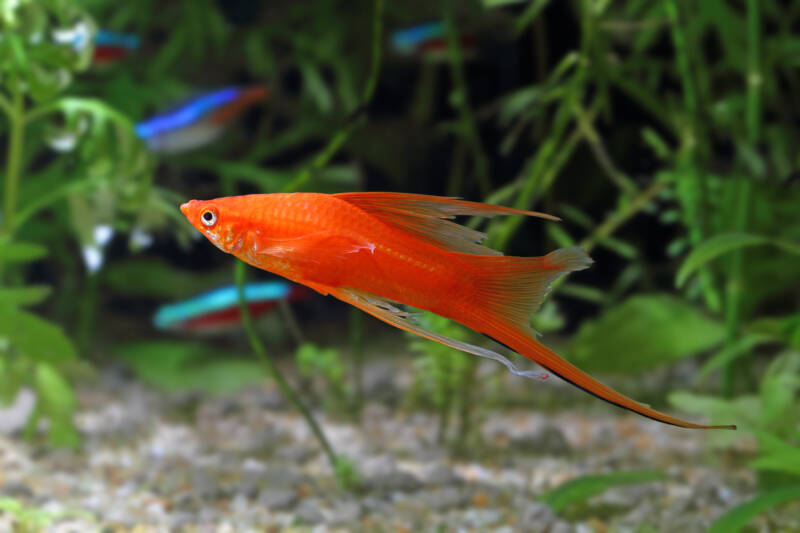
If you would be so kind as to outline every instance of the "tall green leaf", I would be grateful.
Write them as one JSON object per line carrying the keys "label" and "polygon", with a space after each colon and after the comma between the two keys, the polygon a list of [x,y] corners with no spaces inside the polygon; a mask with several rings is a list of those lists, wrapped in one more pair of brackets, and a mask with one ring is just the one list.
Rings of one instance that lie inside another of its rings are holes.
{"label": "tall green leaf", "polygon": [[123,345],[118,348],[116,354],[128,364],[141,379],[157,387],[170,391],[198,390],[221,394],[236,390],[246,385],[256,382],[264,377],[264,370],[254,361],[225,354],[225,359],[220,358],[219,352],[201,344],[175,341],[143,341]]}
{"label": "tall green leaf", "polygon": [[775,240],[759,235],[743,233],[725,233],[710,238],[693,249],[680,268],[676,277],[676,286],[681,287],[691,274],[700,267],[721,255],[744,247],[771,244],[791,253],[800,254],[800,245],[788,242]]}
{"label": "tall green leaf", "polygon": [[16,306],[22,306],[35,305],[45,300],[51,292],[51,287],[44,285],[30,285],[30,286],[15,288],[6,288],[0,287],[0,302],[4,302]]}
{"label": "tall green leaf", "polygon": [[792,486],[778,489],[764,493],[730,510],[715,521],[709,528],[708,533],[735,533],[741,530],[752,518],[765,511],[791,501],[800,500],[800,486]]}
{"label": "tall green leaf", "polygon": [[35,384],[38,397],[37,413],[49,419],[48,438],[52,445],[74,447],[79,444],[80,439],[74,425],[73,418],[77,403],[74,393],[70,385],[58,371],[49,364],[43,363],[36,366]]}
{"label": "tall green leaf", "polygon": [[632,297],[615,307],[610,309],[595,320],[585,322],[569,344],[566,351],[570,359],[578,363],[585,369],[615,372],[635,372],[645,370],[661,364],[698,354],[719,344],[723,338],[724,332],[722,325],[700,313],[687,303],[665,294],[648,294]]}
{"label": "tall green leaf", "polygon": [[0,239],[0,263],[23,263],[37,260],[47,256],[47,249],[43,246],[31,243],[13,242],[9,242],[4,239]]}
{"label": "tall green leaf", "polygon": [[656,471],[628,471],[607,474],[586,476],[574,479],[565,483],[560,486],[541,495],[538,499],[548,505],[555,513],[559,513],[571,504],[581,502],[612,487],[662,480],[666,477],[663,473]]}
{"label": "tall green leaf", "polygon": [[26,356],[39,362],[55,364],[74,359],[77,354],[71,342],[60,327],[33,314],[19,310],[7,304],[0,303],[0,339],[5,338],[11,345],[15,349]]}

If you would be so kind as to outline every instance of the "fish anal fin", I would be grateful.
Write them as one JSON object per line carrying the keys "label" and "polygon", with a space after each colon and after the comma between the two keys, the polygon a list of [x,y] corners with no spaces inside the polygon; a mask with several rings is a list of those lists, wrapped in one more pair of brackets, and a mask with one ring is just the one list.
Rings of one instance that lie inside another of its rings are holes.
{"label": "fish anal fin", "polygon": [[333,196],[357,207],[393,227],[410,233],[424,241],[447,251],[490,256],[502,255],[501,253],[481,245],[487,236],[486,234],[448,220],[458,215],[467,215],[488,216],[512,214],[534,216],[559,220],[555,217],[536,212],[518,210],[511,208],[456,199],[416,194],[375,192],[366,193],[340,193]]}
{"label": "fish anal fin", "polygon": [[411,314],[397,307],[387,299],[362,291],[345,288],[330,289],[332,295],[391,325],[424,338],[467,353],[494,360],[502,364],[511,372],[516,375],[533,379],[544,380],[548,378],[548,374],[531,370],[520,370],[506,357],[491,350],[447,337],[425,329],[414,322]]}

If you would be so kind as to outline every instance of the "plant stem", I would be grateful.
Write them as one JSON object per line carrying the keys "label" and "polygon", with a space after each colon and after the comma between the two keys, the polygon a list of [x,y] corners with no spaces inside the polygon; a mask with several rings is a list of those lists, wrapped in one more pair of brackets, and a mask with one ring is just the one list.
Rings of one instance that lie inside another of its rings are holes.
{"label": "plant stem", "polygon": [[[758,0],[748,0],[747,7],[748,51],[748,67],[746,73],[747,96],[746,101],[746,119],[748,139],[753,149],[757,148],[760,136],[761,105],[760,96],[761,83],[760,64],[760,16]],[[744,290],[744,253],[741,249],[732,252],[730,276],[726,284],[726,297],[725,314],[727,345],[731,346],[738,341],[740,334],[742,298]],[[745,176],[738,178],[735,185],[736,203],[734,211],[733,231],[743,232],[747,231],[750,207],[751,181]],[[733,395],[735,371],[740,364],[734,361],[724,367],[722,374],[722,393],[728,397]]]}
{"label": "plant stem", "polygon": [[353,398],[354,410],[356,417],[360,417],[364,403],[363,380],[364,340],[364,327],[363,312],[354,307],[350,309],[349,319],[350,341],[352,357],[353,393]]}
{"label": "plant stem", "polygon": [[291,386],[275,363],[268,355],[256,333],[253,324],[245,299],[244,288],[246,277],[246,263],[237,260],[235,267],[235,282],[237,286],[239,305],[242,323],[251,346],[253,350],[275,380],[285,398],[295,407],[299,410],[322,447],[334,472],[338,471],[338,463],[336,454],[310,410],[302,401],[299,396]]}
{"label": "plant stem", "polygon": [[[614,212],[599,226],[588,236],[577,245],[588,253],[599,243],[613,234],[618,228],[651,202],[666,186],[668,182],[661,180],[656,180],[622,209]],[[563,276],[554,281],[551,285],[551,293],[563,284],[567,278]]]}
{"label": "plant stem", "polygon": [[[681,22],[677,0],[670,0],[665,6],[670,23],[672,39],[676,54],[676,63],[681,80],[684,103],[688,115],[677,128],[681,143],[678,159],[678,173],[675,180],[677,195],[681,202],[685,214],[690,243],[694,246],[700,244],[705,238],[706,230],[705,215],[707,211],[705,182],[702,170],[698,170],[697,159],[698,138],[700,138],[698,114],[698,103],[696,87],[692,75],[688,46]],[[699,272],[698,277],[706,304],[712,311],[719,311],[721,307],[719,296],[714,287],[714,282],[711,271],[705,265]]]}
{"label": "plant stem", "polygon": [[469,93],[463,69],[463,57],[457,29],[454,19],[453,0],[446,0],[444,11],[444,20],[448,49],[448,55],[454,88],[452,103],[459,113],[462,133],[471,146],[475,167],[475,174],[481,190],[482,196],[487,196],[491,191],[491,184],[489,162],[482,143],[475,118],[469,103]]}
{"label": "plant stem", "polygon": [[[356,115],[348,120],[331,139],[318,155],[314,157],[311,163],[284,187],[283,192],[294,192],[302,188],[311,178],[315,172],[324,167],[341,148],[349,138],[359,123],[358,118],[360,114],[356,113]],[[360,109],[366,109],[374,94],[380,70],[382,52],[384,0],[373,0],[373,19],[371,61],[369,77],[363,91]]]}
{"label": "plant stem", "polygon": [[300,346],[305,343],[305,339],[298,322],[296,319],[291,307],[285,299],[278,302],[278,308],[282,317],[291,336],[296,345]]}
{"label": "plant stem", "polygon": [[613,183],[623,191],[630,195],[634,195],[638,192],[638,188],[631,178],[619,169],[614,162],[606,149],[602,140],[587,112],[577,100],[574,104],[574,112],[578,125],[582,132],[599,165],[605,172]]}
{"label": "plant stem", "polygon": [[24,135],[25,119],[24,98],[22,92],[17,89],[13,92],[8,114],[10,131],[7,152],[7,162],[5,179],[3,232],[9,236],[13,235],[15,222],[15,215],[24,146]]}

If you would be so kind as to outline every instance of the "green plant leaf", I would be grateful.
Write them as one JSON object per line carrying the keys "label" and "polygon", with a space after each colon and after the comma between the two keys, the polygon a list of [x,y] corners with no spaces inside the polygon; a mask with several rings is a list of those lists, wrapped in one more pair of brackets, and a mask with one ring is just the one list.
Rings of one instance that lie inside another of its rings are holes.
{"label": "green plant leaf", "polygon": [[540,496],[539,500],[548,505],[555,513],[559,513],[571,504],[581,502],[612,487],[662,480],[667,476],[660,471],[629,471],[608,474],[584,476],[569,481],[556,488],[546,492]]}
{"label": "green plant leaf", "polygon": [[585,322],[568,345],[566,352],[570,358],[587,370],[597,370],[615,372],[636,372],[700,353],[714,347],[723,339],[724,330],[721,324],[705,316],[683,301],[665,294],[646,294],[632,297],[607,311],[595,320]]}
{"label": "green plant leaf", "polygon": [[29,285],[31,286],[16,288],[4,288],[0,287],[0,302],[4,302],[17,306],[22,306],[35,305],[45,300],[51,294],[51,287],[44,285]]}
{"label": "green plant leaf", "polygon": [[0,240],[0,263],[24,263],[37,260],[47,256],[47,248],[38,244],[17,242],[8,242],[5,240]]}
{"label": "green plant leaf", "polygon": [[49,420],[48,437],[51,444],[55,446],[75,447],[79,445],[80,438],[74,425],[73,417],[76,406],[76,401],[74,393],[70,385],[58,371],[49,364],[43,363],[37,365],[36,370],[35,383],[38,400],[37,411]]}
{"label": "green plant leaf", "polygon": [[720,368],[729,364],[737,359],[750,353],[752,349],[759,345],[770,341],[769,337],[750,334],[746,334],[731,344],[724,347],[713,356],[706,361],[698,373],[697,378],[703,379],[716,369]]}
{"label": "green plant leaf", "polygon": [[681,287],[692,273],[702,266],[721,255],[740,248],[759,245],[771,244],[791,253],[800,254],[800,246],[792,243],[770,239],[763,236],[744,233],[725,233],[713,237],[695,247],[681,266],[676,277],[676,286]]}
{"label": "green plant leaf", "polygon": [[749,466],[758,470],[767,470],[787,473],[791,473],[796,475],[800,475],[800,448],[793,448],[771,453],[760,457],[750,462]]}
{"label": "green plant leaf", "polygon": [[76,352],[71,342],[60,327],[33,314],[19,310],[9,305],[0,304],[0,339],[5,338],[17,351],[30,358],[39,362],[59,363],[76,358]]}
{"label": "green plant leaf", "polygon": [[213,394],[222,394],[233,391],[262,379],[265,375],[263,369],[256,362],[227,354],[223,360],[217,351],[202,344],[174,341],[142,341],[119,346],[116,351],[116,355],[127,363],[142,380],[154,386],[170,391],[198,390],[207,391]]}
{"label": "green plant leaf", "polygon": [[778,489],[761,494],[753,499],[738,506],[727,512],[715,521],[709,528],[708,533],[735,533],[741,530],[752,518],[765,511],[791,501],[800,499],[800,486],[792,486]]}

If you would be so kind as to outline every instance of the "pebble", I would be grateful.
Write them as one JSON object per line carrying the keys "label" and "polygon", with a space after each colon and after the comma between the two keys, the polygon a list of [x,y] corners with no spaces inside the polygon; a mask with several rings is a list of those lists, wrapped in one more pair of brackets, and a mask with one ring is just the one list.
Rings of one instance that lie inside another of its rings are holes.
{"label": "pebble", "polygon": [[422,491],[416,494],[416,497],[427,506],[434,510],[440,511],[458,507],[462,507],[466,505],[469,500],[468,494],[462,489],[458,487],[444,487],[437,490]]}
{"label": "pebble", "polygon": [[557,455],[565,455],[570,453],[571,449],[569,444],[563,432],[558,427],[551,425],[545,425],[512,437],[511,442],[512,448],[517,451],[523,453]]}
{"label": "pebble", "polygon": [[335,526],[338,525],[349,524],[357,521],[362,516],[362,506],[356,501],[351,500],[347,501],[342,501],[334,504],[329,514],[327,522]]}
{"label": "pebble", "polygon": [[459,475],[453,469],[446,465],[439,463],[430,466],[424,470],[421,476],[422,483],[429,485],[454,485],[463,483],[463,478]]}
{"label": "pebble", "polygon": [[295,512],[296,517],[302,522],[310,524],[316,524],[325,521],[325,516],[322,509],[317,501],[313,499],[308,499],[301,502]]}
{"label": "pebble", "polygon": [[295,506],[298,500],[298,496],[296,491],[277,488],[278,489],[266,489],[261,492],[258,497],[258,504],[273,510],[287,509]]}
{"label": "pebble", "polygon": [[517,516],[516,525],[519,531],[529,532],[546,531],[556,522],[556,517],[549,506],[543,503],[537,502],[526,502],[521,508]]}
{"label": "pebble", "polygon": [[464,522],[467,526],[481,529],[485,528],[500,521],[501,517],[501,513],[497,510],[491,509],[475,509],[473,508],[466,511],[463,517]]}

